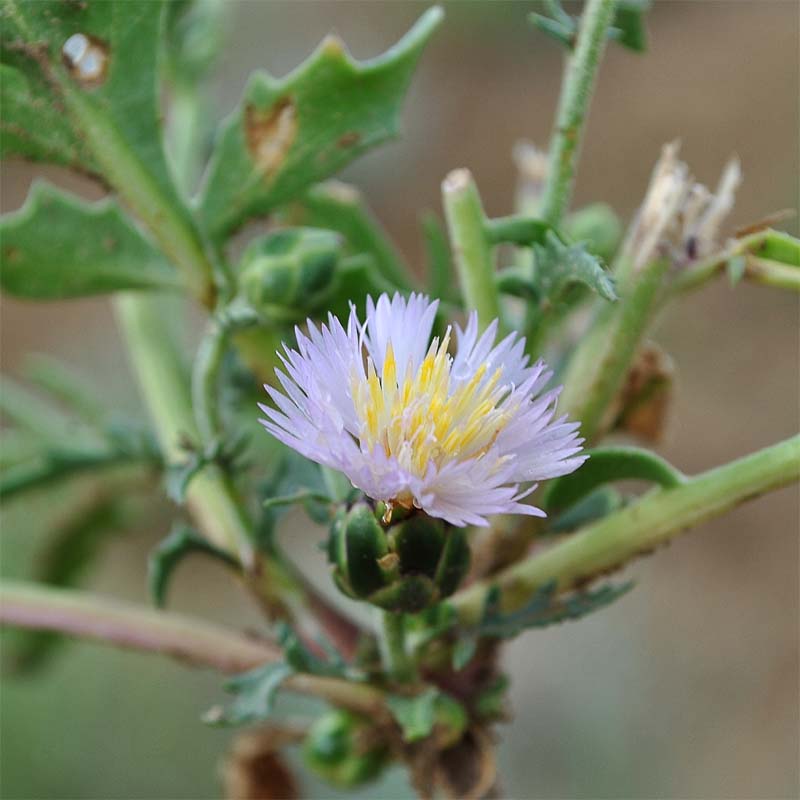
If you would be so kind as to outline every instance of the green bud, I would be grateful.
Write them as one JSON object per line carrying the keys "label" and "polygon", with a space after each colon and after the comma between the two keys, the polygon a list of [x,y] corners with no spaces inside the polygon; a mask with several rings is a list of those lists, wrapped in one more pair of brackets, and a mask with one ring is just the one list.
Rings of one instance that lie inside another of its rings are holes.
{"label": "green bud", "polygon": [[339,588],[347,595],[395,612],[416,613],[437,603],[455,591],[469,568],[470,554],[464,531],[421,513],[411,513],[404,519],[387,527],[381,524],[375,511],[366,502],[358,502],[349,511],[340,513],[332,526],[328,549],[329,560],[334,564],[334,578]]}
{"label": "green bud", "polygon": [[342,238],[330,231],[307,228],[285,228],[258,238],[249,245],[242,258],[239,282],[241,292],[255,310],[273,319],[291,321],[299,319],[323,305],[332,286],[342,249]]}
{"label": "green bud", "polygon": [[374,741],[374,730],[369,721],[350,712],[342,710],[333,710],[326,713],[313,724],[303,744],[303,757],[308,768],[324,779],[337,786],[347,788],[358,786],[376,778],[388,762],[388,750],[384,743]]}
{"label": "green bud", "polygon": [[613,210],[607,205],[603,203],[593,203],[569,215],[565,220],[563,226],[565,232],[570,239],[575,242],[586,242],[589,251],[608,262],[613,258],[621,239],[622,233],[622,227],[619,219]]}

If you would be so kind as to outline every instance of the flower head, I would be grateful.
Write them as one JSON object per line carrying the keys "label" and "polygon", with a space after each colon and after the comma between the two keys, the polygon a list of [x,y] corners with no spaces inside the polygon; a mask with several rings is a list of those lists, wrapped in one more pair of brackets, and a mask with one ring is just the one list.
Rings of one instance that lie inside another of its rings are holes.
{"label": "flower head", "polygon": [[438,304],[421,295],[387,297],[384,293],[376,303],[368,299],[366,321],[362,324],[353,308],[345,328],[332,314],[321,328],[309,321],[307,335],[296,328],[297,351],[284,346],[283,369],[275,370],[284,392],[265,386],[276,407],[260,406],[267,418],[260,421],[277,439],[315,462],[339,470],[365,495],[393,506],[414,507],[454,525],[487,525],[487,515],[514,513],[545,516],[539,508],[519,502],[536,487],[526,484],[572,472],[584,461],[576,424],[553,418],[560,388],[542,392],[552,375],[541,361],[529,367],[523,339],[512,333],[497,343],[496,320],[479,337],[477,315],[472,312],[465,329],[455,326],[456,355],[448,354],[454,332],[449,327],[443,338],[429,341]]}

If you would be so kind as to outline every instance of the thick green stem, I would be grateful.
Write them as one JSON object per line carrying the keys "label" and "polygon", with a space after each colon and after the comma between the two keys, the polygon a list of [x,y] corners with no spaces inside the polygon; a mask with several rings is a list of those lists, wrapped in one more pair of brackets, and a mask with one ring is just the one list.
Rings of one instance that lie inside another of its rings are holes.
{"label": "thick green stem", "polygon": [[[194,666],[205,666],[227,673],[239,673],[282,658],[281,649],[270,642],[243,635],[230,629],[180,614],[135,606],[88,593],[61,589],[14,581],[0,583],[0,625],[59,632],[121,647],[167,655]],[[365,714],[376,715],[386,714],[383,692],[375,688],[338,679],[296,673],[283,683],[285,688],[294,692],[311,695]]]}
{"label": "thick green stem", "polygon": [[454,596],[451,601],[463,622],[472,624],[480,618],[490,584],[502,589],[504,605],[509,608],[519,607],[540,588],[552,581],[565,590],[619,567],[631,559],[654,549],[688,528],[726,511],[747,500],[798,481],[800,477],[800,435],[730,463],[703,473],[674,488],[652,490],[638,501],[571,536],[562,542],[499,573],[488,582],[481,581]]}
{"label": "thick green stem", "polygon": [[484,329],[495,319],[500,319],[499,296],[496,285],[491,243],[486,228],[486,219],[477,188],[470,172],[464,168],[450,173],[442,184],[443,202],[452,249],[466,308],[477,310],[480,329]]}
{"label": "thick green stem", "polygon": [[581,434],[591,443],[601,433],[605,415],[624,382],[629,368],[654,312],[668,261],[658,260],[651,263],[631,278],[627,285],[620,287],[621,298],[614,304],[604,304],[587,335],[580,340],[570,360],[564,380],[564,388],[559,408],[581,423]]}
{"label": "thick green stem", "polygon": [[407,683],[413,681],[415,677],[415,670],[406,648],[405,633],[405,619],[403,614],[381,611],[377,611],[380,623],[379,640],[381,654],[385,670],[388,676],[399,683]]}
{"label": "thick green stem", "polygon": [[[115,309],[134,369],[155,426],[166,462],[176,462],[186,457],[181,444],[187,437],[196,441],[197,435],[189,394],[186,369],[175,347],[157,300],[141,295],[115,295]],[[245,567],[253,566],[254,554],[248,520],[227,478],[216,467],[208,467],[191,481],[187,494],[187,502],[205,535],[218,547],[237,556]]]}
{"label": "thick green stem", "polygon": [[555,126],[550,145],[548,172],[541,204],[540,217],[552,225],[557,226],[568,207],[571,197],[584,124],[587,116],[598,67],[606,44],[607,32],[613,18],[616,0],[588,0],[582,15],[575,48],[567,67],[565,82],[561,93]]}

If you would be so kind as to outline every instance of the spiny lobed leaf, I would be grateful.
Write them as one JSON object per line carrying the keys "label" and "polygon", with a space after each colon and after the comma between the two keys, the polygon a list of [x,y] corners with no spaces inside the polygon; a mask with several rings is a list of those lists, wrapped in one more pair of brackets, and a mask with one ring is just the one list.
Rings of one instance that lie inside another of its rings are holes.
{"label": "spiny lobed leaf", "polygon": [[[22,3],[17,0],[3,0],[2,60],[5,65],[3,76],[12,78],[8,98],[4,98],[2,156],[18,155],[35,160],[50,161],[83,170],[103,179],[105,167],[97,162],[98,154],[88,150],[75,119],[65,112],[64,93],[77,92],[115,129],[113,135],[124,136],[127,144],[165,194],[172,195],[173,189],[162,147],[157,94],[157,58],[162,22],[162,1],[85,3],[44,0]],[[96,80],[81,82],[82,78],[63,63],[63,45],[73,34],[84,34],[105,54],[106,66]]]}
{"label": "spiny lobed leaf", "polygon": [[19,211],[0,217],[0,235],[2,239],[2,268],[0,272],[0,285],[4,291],[19,297],[41,299],[62,299],[130,289],[179,289],[181,284],[179,276],[159,251],[136,230],[113,199],[90,204],[42,182],[35,182],[24,205]]}
{"label": "spiny lobed leaf", "polygon": [[230,235],[252,215],[264,214],[332,174],[366,150],[397,134],[400,105],[423,47],[443,16],[439,8],[428,10],[405,37],[381,57],[361,63],[349,57],[339,39],[328,37],[305,63],[280,81],[261,71],[251,77],[240,105],[221,127],[201,198],[201,212],[212,235],[218,240]]}
{"label": "spiny lobed leaf", "polygon": [[500,610],[500,589],[494,586],[488,593],[483,617],[477,629],[477,635],[499,638],[514,638],[527,629],[544,627],[565,621],[577,619],[608,605],[629,591],[633,586],[632,582],[616,586],[608,585],[592,591],[580,591],[564,598],[557,597],[558,587],[554,581],[541,587],[525,605],[514,611],[506,613]]}
{"label": "spiny lobed leaf", "polygon": [[225,685],[225,689],[236,696],[227,708],[215,707],[204,716],[204,721],[213,725],[241,725],[265,720],[271,715],[276,695],[283,681],[295,671],[288,664],[281,662],[269,663],[230,679]]}

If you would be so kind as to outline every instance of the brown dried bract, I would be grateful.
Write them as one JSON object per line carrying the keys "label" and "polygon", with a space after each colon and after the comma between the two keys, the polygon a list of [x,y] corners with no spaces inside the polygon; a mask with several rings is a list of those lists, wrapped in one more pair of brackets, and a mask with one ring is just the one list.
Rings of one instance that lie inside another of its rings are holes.
{"label": "brown dried bract", "polygon": [[284,97],[267,110],[261,110],[252,105],[248,105],[245,110],[245,134],[248,149],[258,170],[267,178],[275,174],[283,163],[296,138],[298,127],[296,107],[290,97]]}

